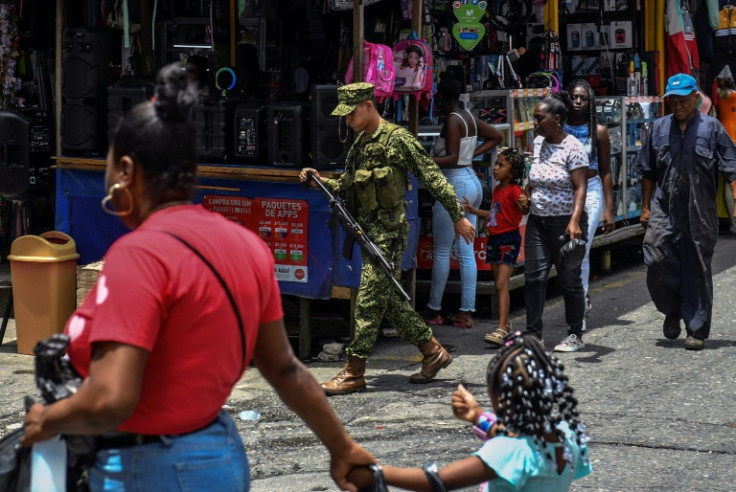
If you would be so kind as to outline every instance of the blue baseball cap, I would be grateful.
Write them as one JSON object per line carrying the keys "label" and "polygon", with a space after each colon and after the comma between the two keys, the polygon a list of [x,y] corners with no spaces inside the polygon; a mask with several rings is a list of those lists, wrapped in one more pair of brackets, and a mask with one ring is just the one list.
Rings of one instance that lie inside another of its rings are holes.
{"label": "blue baseball cap", "polygon": [[663,97],[666,97],[671,95],[682,96],[687,96],[698,89],[696,80],[691,75],[680,73],[669,77],[666,87],[666,91]]}

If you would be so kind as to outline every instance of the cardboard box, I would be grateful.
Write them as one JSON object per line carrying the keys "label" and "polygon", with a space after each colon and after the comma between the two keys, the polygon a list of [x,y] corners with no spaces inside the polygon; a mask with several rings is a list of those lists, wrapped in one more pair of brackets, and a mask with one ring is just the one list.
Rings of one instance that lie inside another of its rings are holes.
{"label": "cardboard box", "polygon": [[613,21],[610,25],[610,34],[611,48],[631,48],[633,45],[633,38],[632,21]]}
{"label": "cardboard box", "polygon": [[598,48],[598,32],[597,27],[595,23],[581,23],[580,26],[580,34],[581,50],[594,50]]}
{"label": "cardboard box", "polygon": [[581,33],[580,29],[581,25],[579,24],[567,24],[567,47],[568,51],[580,51],[582,48]]}
{"label": "cardboard box", "polygon": [[612,40],[610,32],[610,24],[604,23],[598,27],[598,34],[596,39],[597,49],[604,50],[612,47]]}

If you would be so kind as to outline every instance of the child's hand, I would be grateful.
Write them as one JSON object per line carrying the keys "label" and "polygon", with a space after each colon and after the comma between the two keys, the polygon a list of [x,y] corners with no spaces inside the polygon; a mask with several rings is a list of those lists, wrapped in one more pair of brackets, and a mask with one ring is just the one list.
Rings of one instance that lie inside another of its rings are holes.
{"label": "child's hand", "polygon": [[356,466],[350,470],[346,478],[351,483],[357,486],[359,490],[371,486],[373,483],[374,477],[372,473],[367,466]]}
{"label": "child's hand", "polygon": [[529,198],[527,194],[522,193],[517,200],[518,205],[519,204],[520,208],[524,209],[528,207],[529,205]]}
{"label": "child's hand", "polygon": [[483,410],[482,410],[474,396],[460,384],[452,396],[452,404],[453,414],[458,418],[469,422],[475,424]]}
{"label": "child's hand", "polygon": [[462,197],[461,204],[464,210],[473,213],[474,208],[470,203],[466,197]]}

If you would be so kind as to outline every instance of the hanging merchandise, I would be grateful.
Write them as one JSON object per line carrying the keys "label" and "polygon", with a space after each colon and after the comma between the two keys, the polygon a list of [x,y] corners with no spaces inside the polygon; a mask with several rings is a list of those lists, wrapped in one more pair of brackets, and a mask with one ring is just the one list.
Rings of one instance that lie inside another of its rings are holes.
{"label": "hanging merchandise", "polygon": [[668,0],[666,6],[666,29],[667,33],[666,42],[667,61],[666,65],[667,77],[680,73],[692,74],[696,70],[700,68],[699,54],[693,24],[686,1],[678,0]]}
{"label": "hanging merchandise", "polygon": [[14,102],[16,92],[20,90],[21,86],[21,79],[15,76],[16,72],[17,61],[20,55],[18,48],[18,42],[19,38],[18,29],[18,18],[16,12],[15,6],[11,4],[3,3],[0,6],[0,68],[0,110],[10,107]]}
{"label": "hanging merchandise", "polygon": [[510,33],[521,27],[526,27],[526,25],[531,19],[534,14],[533,0],[489,0],[488,12],[490,16],[491,22],[504,32]]}
{"label": "hanging merchandise", "polygon": [[[353,10],[353,0],[327,0],[327,5],[331,11],[338,11]],[[374,4],[380,0],[363,0],[363,5],[366,6]]]}
{"label": "hanging merchandise", "polygon": [[458,21],[453,27],[452,32],[454,37],[462,48],[466,50],[472,50],[483,38],[485,34],[485,26],[479,23],[486,11],[487,3],[483,0],[457,0],[453,2],[453,12]]}
{"label": "hanging merchandise", "polygon": [[[385,45],[371,43],[363,40],[363,80],[374,85],[374,95],[379,103],[394,93],[394,84],[396,76],[393,53],[390,47]],[[353,67],[354,59],[351,59],[345,77],[345,82],[350,83],[354,81],[354,72]]]}
{"label": "hanging merchandise", "polygon": [[542,70],[556,72],[562,69],[562,54],[558,34],[553,30],[547,30],[544,34],[544,46],[541,55],[540,65]]}
{"label": "hanging merchandise", "polygon": [[435,90],[433,75],[432,51],[426,40],[417,38],[416,32],[412,32],[410,38],[398,42],[393,48],[394,57],[393,59],[396,72],[396,78],[394,88],[394,99],[398,99],[401,94],[412,94],[422,105],[423,109],[428,110],[432,102]]}
{"label": "hanging merchandise", "polygon": [[548,88],[553,94],[560,90],[560,83],[558,78],[552,73],[539,71],[531,74],[527,77],[525,82],[526,88],[532,89],[533,88]]}

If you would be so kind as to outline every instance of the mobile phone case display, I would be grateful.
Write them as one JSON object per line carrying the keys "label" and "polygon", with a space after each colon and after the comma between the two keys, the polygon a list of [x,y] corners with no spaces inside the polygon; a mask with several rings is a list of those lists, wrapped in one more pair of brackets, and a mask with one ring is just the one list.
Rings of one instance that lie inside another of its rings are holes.
{"label": "mobile phone case display", "polygon": [[625,185],[622,171],[624,168],[625,159],[623,133],[623,97],[596,97],[596,101],[597,119],[599,124],[605,125],[608,131],[611,145],[610,158],[614,197],[614,211],[615,221],[620,221],[624,220],[624,193]]}
{"label": "mobile phone case display", "polygon": [[662,102],[660,97],[654,96],[650,97],[641,96],[637,97],[623,97],[625,109],[623,114],[626,133],[624,140],[625,144],[626,166],[625,199],[623,213],[627,219],[641,216],[642,207],[641,194],[641,176],[633,171],[635,159],[645,141],[654,121],[662,116]]}
{"label": "mobile phone case display", "polygon": [[633,171],[636,157],[654,120],[662,115],[661,97],[636,97],[614,96],[612,97],[596,97],[598,122],[607,126],[611,143],[611,165],[614,193],[614,214],[617,222],[639,217],[641,213],[641,177]]}
{"label": "mobile phone case display", "polygon": [[[546,88],[536,88],[532,89],[496,90],[477,91],[470,94],[470,110],[481,119],[494,125],[505,137],[502,146],[506,147],[511,146],[515,147],[521,152],[532,152],[534,139],[533,124],[533,116],[534,108],[539,101],[550,94],[550,90]],[[508,124],[508,128],[499,126],[504,123]]]}

